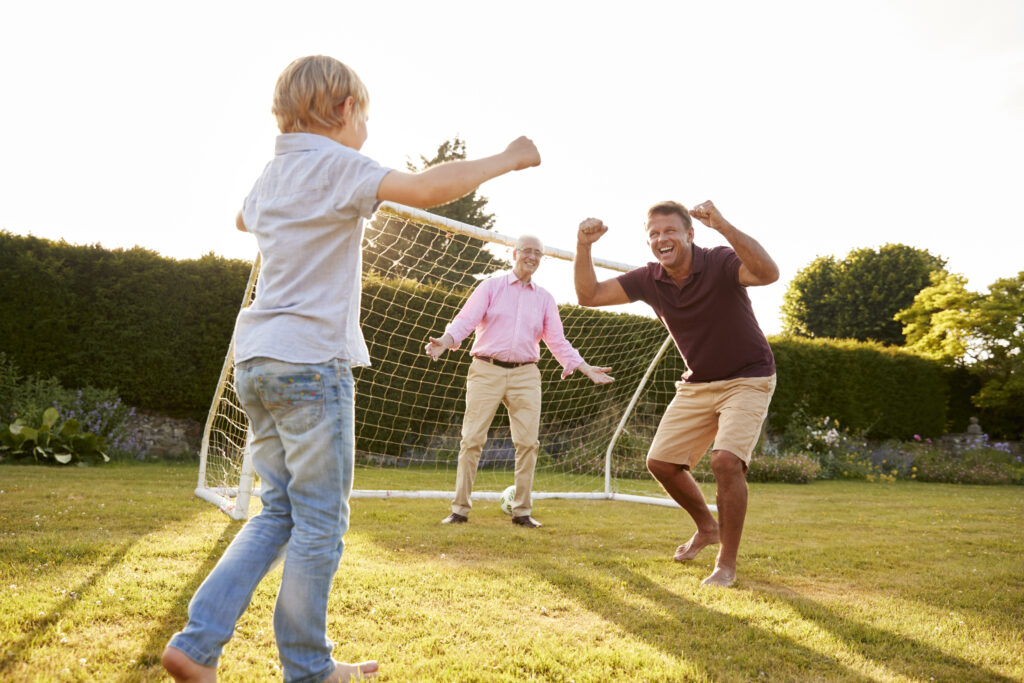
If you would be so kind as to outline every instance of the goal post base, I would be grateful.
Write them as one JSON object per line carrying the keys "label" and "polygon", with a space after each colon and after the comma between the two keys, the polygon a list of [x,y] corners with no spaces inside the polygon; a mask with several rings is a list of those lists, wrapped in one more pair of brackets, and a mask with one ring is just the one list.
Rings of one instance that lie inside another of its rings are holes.
{"label": "goal post base", "polygon": [[[616,493],[592,492],[545,492],[541,491],[532,493],[532,499],[537,500],[547,499],[606,500],[620,501],[668,507],[679,507],[676,502],[668,498]],[[231,518],[237,520],[245,520],[248,516],[248,511],[238,504],[234,497],[238,489],[224,489],[220,492],[206,488],[196,488],[195,495],[199,498],[214,505]],[[437,490],[374,490],[354,489],[349,498],[382,499],[403,498],[451,500],[454,492]],[[498,501],[502,494],[496,491],[478,491],[471,494],[473,500]],[[250,493],[252,497],[259,497],[261,491],[257,488]],[[709,505],[711,511],[717,513],[717,506]]]}
{"label": "goal post base", "polygon": [[[546,492],[540,491],[531,493],[532,500],[549,499],[573,499],[621,501],[669,507],[680,507],[675,501],[669,498],[662,497],[615,493],[595,492]],[[393,490],[353,490],[350,498],[375,498],[379,499],[396,498],[414,498],[450,500],[454,493],[450,491],[429,491],[425,490],[415,491]],[[471,493],[472,500],[499,500],[502,492],[484,491]],[[717,505],[707,505],[710,511],[717,513]]]}
{"label": "goal post base", "polygon": [[197,497],[204,501],[211,503],[231,518],[240,521],[248,518],[248,505],[243,507],[236,504],[236,500],[233,496],[223,495],[212,489],[199,487],[194,492]]}

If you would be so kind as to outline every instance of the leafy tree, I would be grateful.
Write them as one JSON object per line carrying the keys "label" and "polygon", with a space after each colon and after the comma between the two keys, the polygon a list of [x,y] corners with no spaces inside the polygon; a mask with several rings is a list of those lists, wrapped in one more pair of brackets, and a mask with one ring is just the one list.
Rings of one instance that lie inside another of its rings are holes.
{"label": "leafy tree", "polygon": [[966,369],[980,381],[980,389],[971,399],[973,405],[987,410],[986,425],[1009,435],[1017,435],[1024,424],[1024,270],[1014,277],[1001,279],[990,285],[988,295],[967,291],[964,276],[947,274],[936,275],[931,286],[922,290],[911,305],[897,314],[896,320],[903,322],[908,348],[922,355],[939,360],[950,366]]}
{"label": "leafy tree", "polygon": [[979,363],[979,372],[985,383],[975,400],[977,405],[990,408],[1016,406],[1019,412],[1024,403],[1024,270],[1015,276],[998,280],[989,287],[989,294],[982,298],[973,317],[973,331],[983,351]]}
{"label": "leafy tree", "polygon": [[839,291],[837,286],[839,265],[832,256],[817,258],[798,273],[784,294],[784,303],[781,310],[784,318],[785,331],[799,336],[812,337],[838,337],[843,336],[824,332],[836,324],[834,312],[838,305],[833,300]]}
{"label": "leafy tree", "polygon": [[926,357],[938,360],[948,365],[961,364],[978,358],[977,344],[972,343],[971,331],[973,324],[971,319],[982,296],[966,289],[967,280],[964,276],[945,272],[932,273],[932,284],[919,292],[910,306],[898,312],[893,318],[902,324],[907,349]]}
{"label": "leafy tree", "polygon": [[[476,275],[486,274],[509,267],[507,262],[496,257],[483,247],[479,241],[464,235],[421,229],[415,224],[390,220],[378,215],[367,228],[363,254],[363,267],[365,272],[375,272],[384,277],[408,278],[424,282],[435,282],[443,279],[457,286],[473,286],[477,281]],[[434,214],[488,230],[494,229],[494,215],[484,211],[488,200],[475,191],[450,203],[431,209]],[[431,160],[421,156],[420,168],[407,161],[409,171],[416,172],[442,163],[466,158],[465,142],[457,137],[442,143]]]}
{"label": "leafy tree", "polygon": [[853,250],[841,262],[830,256],[817,258],[794,277],[785,293],[782,311],[785,332],[803,336],[816,337],[850,338],[865,341],[873,340],[892,345],[901,345],[904,341],[901,326],[893,317],[897,312],[911,305],[916,294],[929,285],[931,273],[944,270],[945,260],[926,251],[899,244],[888,244],[877,250],[866,248]]}

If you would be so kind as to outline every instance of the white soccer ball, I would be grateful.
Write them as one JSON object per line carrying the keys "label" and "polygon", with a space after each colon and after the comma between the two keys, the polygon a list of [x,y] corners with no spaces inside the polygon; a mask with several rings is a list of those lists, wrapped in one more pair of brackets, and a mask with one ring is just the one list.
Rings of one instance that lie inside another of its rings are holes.
{"label": "white soccer ball", "polygon": [[512,514],[512,507],[515,496],[515,486],[513,485],[506,488],[502,493],[499,500],[501,509],[505,514],[510,515]]}

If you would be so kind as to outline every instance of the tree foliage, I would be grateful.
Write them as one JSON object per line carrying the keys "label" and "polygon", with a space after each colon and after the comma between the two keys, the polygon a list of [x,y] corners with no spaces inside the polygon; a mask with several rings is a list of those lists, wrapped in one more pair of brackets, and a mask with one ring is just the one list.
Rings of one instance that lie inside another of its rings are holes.
{"label": "tree foliage", "polygon": [[791,282],[784,296],[782,311],[785,332],[801,336],[816,337],[849,338],[864,341],[872,340],[892,345],[903,345],[902,326],[892,317],[913,302],[915,295],[930,284],[931,273],[944,270],[945,260],[926,251],[901,244],[888,244],[878,249],[863,248],[852,251],[841,261],[831,256],[819,257],[798,273]]}
{"label": "tree foliage", "polygon": [[945,272],[932,273],[932,284],[919,292],[910,306],[898,312],[893,318],[904,325],[903,331],[907,349],[952,366],[977,357],[978,350],[970,335],[972,317],[981,296],[966,289],[967,280],[964,276]]}
{"label": "tree foliage", "polygon": [[988,294],[984,295],[966,290],[967,279],[959,275],[936,275],[931,286],[921,291],[911,305],[894,316],[905,325],[903,329],[909,349],[952,366],[965,368],[980,380],[980,389],[972,398],[973,405],[990,411],[989,415],[997,423],[988,425],[1007,434],[1018,435],[1024,427],[1024,270],[1013,277],[1000,279],[990,285]]}
{"label": "tree foliage", "polygon": [[[363,269],[386,278],[410,278],[425,282],[437,282],[445,279],[457,286],[472,286],[478,281],[476,277],[509,267],[507,262],[496,257],[476,240],[457,234],[421,234],[414,223],[391,221],[379,215],[367,228],[363,251]],[[494,215],[485,212],[487,200],[474,191],[459,199],[430,210],[434,214],[488,230],[494,229]],[[418,172],[439,164],[466,158],[465,142],[457,137],[443,142],[432,159],[421,156],[420,166],[407,162],[408,170]],[[425,274],[413,272],[413,266],[418,263],[432,263],[432,268]],[[452,272],[458,263],[459,272]]]}
{"label": "tree foliage", "polygon": [[998,280],[989,287],[989,294],[982,298],[973,317],[973,331],[983,352],[979,364],[979,373],[985,382],[975,401],[981,407],[1024,406],[1024,270],[1015,276]]}

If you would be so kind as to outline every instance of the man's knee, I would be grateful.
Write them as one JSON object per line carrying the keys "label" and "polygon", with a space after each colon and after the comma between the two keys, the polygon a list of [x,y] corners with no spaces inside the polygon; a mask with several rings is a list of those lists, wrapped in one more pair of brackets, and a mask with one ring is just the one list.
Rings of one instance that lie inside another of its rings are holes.
{"label": "man's knee", "polygon": [[648,458],[646,461],[647,468],[651,475],[660,481],[670,479],[676,475],[681,470],[688,470],[689,466]]}
{"label": "man's knee", "polygon": [[539,440],[527,441],[517,441],[513,439],[512,443],[514,450],[517,455],[527,453],[539,451]]}
{"label": "man's knee", "polygon": [[482,454],[482,450],[487,440],[482,440],[470,442],[464,441],[461,443],[457,461],[461,465],[468,465],[475,466],[480,459]]}
{"label": "man's knee", "polygon": [[716,479],[743,477],[745,474],[746,467],[743,461],[737,456],[729,451],[721,450],[716,450],[711,454],[710,461],[711,468]]}

